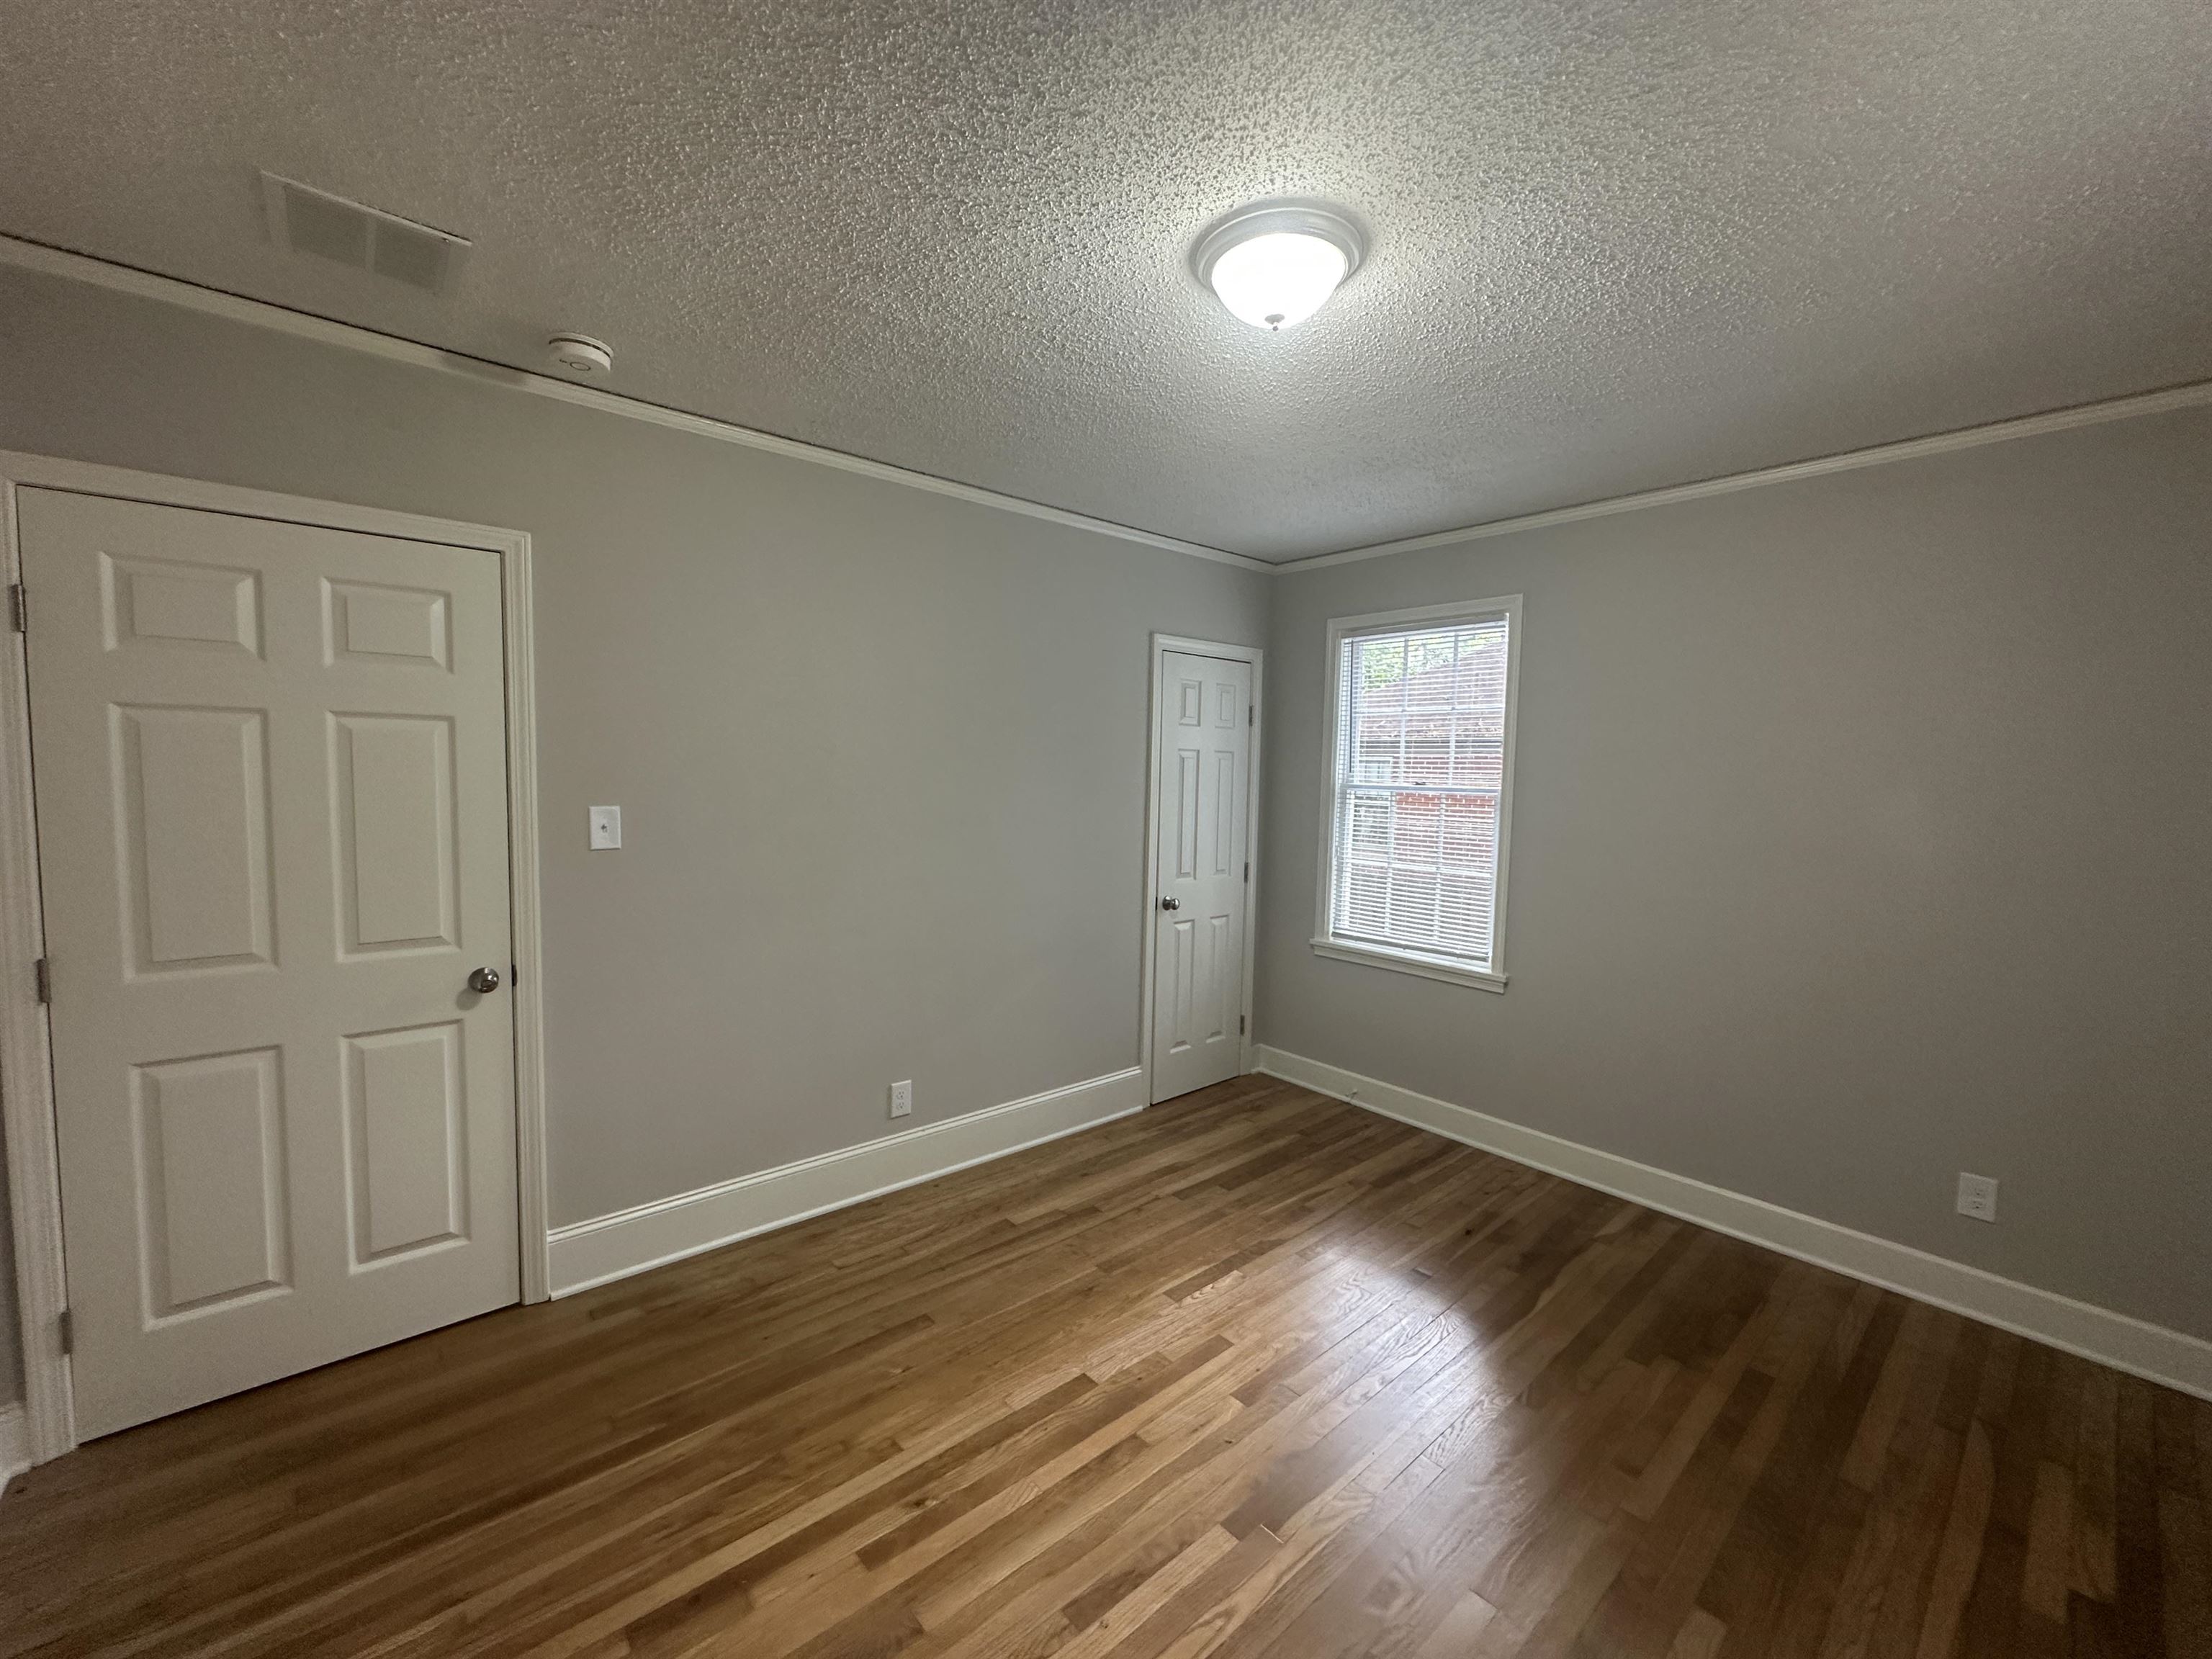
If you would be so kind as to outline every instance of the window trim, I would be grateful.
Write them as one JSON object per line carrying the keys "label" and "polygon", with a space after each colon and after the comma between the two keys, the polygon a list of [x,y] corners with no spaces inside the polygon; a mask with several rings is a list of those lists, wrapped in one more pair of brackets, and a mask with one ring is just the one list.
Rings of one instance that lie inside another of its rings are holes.
{"label": "window trim", "polygon": [[[1322,786],[1313,951],[1316,955],[1499,993],[1506,989],[1507,901],[1520,666],[1522,654],[1522,595],[1511,596],[1331,618],[1328,623],[1325,651]],[[1502,614],[1507,617],[1508,651],[1491,958],[1486,969],[1409,950],[1333,936],[1331,921],[1337,856],[1337,807],[1344,754],[1339,714],[1344,641],[1349,637],[1398,632]]]}

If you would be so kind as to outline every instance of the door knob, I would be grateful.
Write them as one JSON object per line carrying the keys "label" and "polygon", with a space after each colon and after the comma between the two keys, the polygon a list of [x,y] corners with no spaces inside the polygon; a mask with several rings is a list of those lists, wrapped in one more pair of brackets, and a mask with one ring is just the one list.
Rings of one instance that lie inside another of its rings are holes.
{"label": "door knob", "polygon": [[470,989],[479,994],[489,994],[496,990],[501,980],[495,969],[488,966],[477,968],[470,974],[467,982]]}
{"label": "door knob", "polygon": [[1171,912],[1179,910],[1181,907],[1180,900],[1172,896],[1163,896],[1160,901],[1160,907],[1163,910]]}

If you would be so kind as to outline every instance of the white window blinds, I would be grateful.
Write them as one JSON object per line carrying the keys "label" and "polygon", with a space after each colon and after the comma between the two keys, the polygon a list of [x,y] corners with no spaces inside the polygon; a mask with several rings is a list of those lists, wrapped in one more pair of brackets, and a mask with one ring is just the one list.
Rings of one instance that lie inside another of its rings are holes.
{"label": "white window blinds", "polygon": [[1505,793],[1513,610],[1501,609],[1421,623],[1347,631],[1338,641],[1335,757],[1326,933],[1336,944],[1373,946],[1480,972],[1492,971],[1497,957],[1500,846]]}

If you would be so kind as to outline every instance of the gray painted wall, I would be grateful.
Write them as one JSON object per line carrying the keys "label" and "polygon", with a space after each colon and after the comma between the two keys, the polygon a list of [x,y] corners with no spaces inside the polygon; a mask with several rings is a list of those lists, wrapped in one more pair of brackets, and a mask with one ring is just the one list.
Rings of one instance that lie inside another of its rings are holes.
{"label": "gray painted wall", "polygon": [[[2212,1335],[2212,413],[2137,421],[1276,580],[21,272],[0,271],[0,447],[520,527],[536,538],[551,1146],[556,1221],[567,1222],[886,1133],[882,1086],[912,1075],[922,1123],[1135,1062],[1147,630],[1260,640],[1272,597],[1258,1031],[1263,1041],[2200,1334]],[[1511,592],[1528,596],[1512,880],[1511,989],[1497,997],[1310,955],[1322,627],[1328,616]],[[2004,1220],[1990,1229],[1950,1213],[1958,1169],[1999,1176]],[[627,849],[586,853],[583,807],[621,802]],[[0,1398],[15,1376],[12,1311],[0,1305]]]}
{"label": "gray painted wall", "polygon": [[[0,270],[0,447],[526,529],[536,560],[550,1153],[555,1223],[570,1222],[887,1133],[886,1085],[913,1078],[915,1127],[1137,1064],[1149,631],[1261,641],[1267,579],[1211,562],[51,279]],[[586,806],[623,806],[624,851],[586,851]]]}
{"label": "gray painted wall", "polygon": [[[1262,1042],[2199,1335],[2212,1329],[2212,413],[2197,410],[1290,576],[1278,582],[1270,641],[1257,1032]],[[1322,638],[1328,617],[1513,592],[1526,596],[1510,892],[1509,989],[1500,996],[1316,957],[1310,951],[1322,764]],[[1954,1179],[1966,1168],[2002,1182],[1996,1226],[1953,1214]]]}

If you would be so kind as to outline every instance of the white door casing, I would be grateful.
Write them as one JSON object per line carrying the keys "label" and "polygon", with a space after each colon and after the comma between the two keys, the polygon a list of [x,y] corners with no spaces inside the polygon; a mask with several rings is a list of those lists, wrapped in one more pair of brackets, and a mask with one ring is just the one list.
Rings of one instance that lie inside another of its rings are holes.
{"label": "white door casing", "polygon": [[[27,488],[18,491],[18,533],[30,604],[27,651],[77,1434],[97,1435],[513,1302],[520,1292],[501,586],[498,553],[215,512]],[[467,988],[474,968],[495,968],[503,982],[488,995]]]}
{"label": "white door casing", "polygon": [[1244,1045],[1249,872],[1250,763],[1254,732],[1253,664],[1176,650],[1161,651],[1156,697],[1152,921],[1152,1098],[1157,1103],[1239,1074]]}

